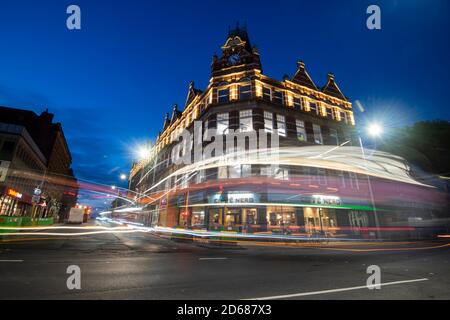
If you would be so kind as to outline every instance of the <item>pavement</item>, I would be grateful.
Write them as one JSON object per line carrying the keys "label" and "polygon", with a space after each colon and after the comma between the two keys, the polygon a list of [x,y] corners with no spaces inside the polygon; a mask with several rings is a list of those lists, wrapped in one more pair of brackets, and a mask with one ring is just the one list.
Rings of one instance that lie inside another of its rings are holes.
{"label": "pavement", "polygon": [[[225,299],[450,299],[450,248],[447,242],[431,243],[373,244],[364,247],[351,245],[333,247],[329,244],[325,246],[306,247],[266,246],[251,244],[216,246],[205,244],[173,241],[148,233],[106,233],[89,235],[28,236],[0,237],[0,299]],[[72,265],[79,266],[81,271],[81,289],[68,290],[66,283],[68,277],[67,268]],[[368,277],[367,268],[372,265],[379,266],[381,271],[381,289],[367,289],[366,282]]]}

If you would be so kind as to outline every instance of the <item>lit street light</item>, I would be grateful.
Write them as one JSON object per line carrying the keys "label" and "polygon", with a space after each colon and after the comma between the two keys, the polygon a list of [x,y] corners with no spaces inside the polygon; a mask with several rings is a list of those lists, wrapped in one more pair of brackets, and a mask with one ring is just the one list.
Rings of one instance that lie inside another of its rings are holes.
{"label": "lit street light", "polygon": [[368,134],[372,136],[380,136],[382,134],[383,130],[383,129],[380,125],[376,123],[373,123],[369,125],[367,129]]}
{"label": "lit street light", "polygon": [[126,174],[121,174],[120,176],[120,180],[124,181],[124,180],[128,179],[127,178]]}
{"label": "lit street light", "polygon": [[138,156],[140,160],[142,160],[146,159],[150,157],[150,149],[146,146],[142,146],[138,148],[137,153]]}

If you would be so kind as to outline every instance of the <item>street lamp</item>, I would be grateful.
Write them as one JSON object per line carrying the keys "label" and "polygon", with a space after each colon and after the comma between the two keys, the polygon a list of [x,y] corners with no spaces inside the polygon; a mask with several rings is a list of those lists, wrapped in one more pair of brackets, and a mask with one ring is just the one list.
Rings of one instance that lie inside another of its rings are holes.
{"label": "street lamp", "polygon": [[151,153],[149,148],[146,146],[140,146],[142,147],[138,147],[137,154],[138,158],[141,160],[147,159],[150,158]]}
{"label": "street lamp", "polygon": [[377,137],[381,135],[383,131],[383,129],[381,125],[377,123],[373,123],[369,125],[367,129],[368,134],[372,136]]}
{"label": "street lamp", "polygon": [[[367,178],[369,193],[372,203],[374,214],[374,219],[375,221],[377,238],[380,238],[380,229],[377,211],[371,183],[369,174],[366,174]],[[380,124],[376,123],[371,123],[367,128],[367,133],[372,136],[374,137],[378,137],[382,134],[383,130],[382,126]],[[358,136],[361,149],[361,151],[364,162],[366,162],[366,158],[362,141],[361,136]]]}
{"label": "street lamp", "polygon": [[121,174],[120,176],[120,180],[125,181],[127,177],[126,174]]}

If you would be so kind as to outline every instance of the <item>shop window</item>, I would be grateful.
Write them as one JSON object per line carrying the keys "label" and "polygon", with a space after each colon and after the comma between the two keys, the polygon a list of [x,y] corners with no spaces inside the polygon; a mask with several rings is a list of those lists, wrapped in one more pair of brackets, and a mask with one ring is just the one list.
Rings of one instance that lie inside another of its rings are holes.
{"label": "shop window", "polygon": [[239,116],[240,126],[240,131],[243,132],[248,132],[253,130],[252,112],[251,108],[250,110],[246,110],[240,111]]}
{"label": "shop window", "polygon": [[303,141],[307,141],[307,137],[305,127],[304,121],[296,119],[296,126],[297,136],[298,140]]}
{"label": "shop window", "polygon": [[290,207],[278,207],[270,206],[268,207],[267,208],[267,219],[269,223],[270,226],[276,226],[285,227],[298,225],[297,224],[294,208]]}
{"label": "shop window", "polygon": [[204,208],[194,208],[192,212],[192,219],[191,223],[193,228],[200,228],[205,226],[205,213]]}
{"label": "shop window", "polygon": [[230,91],[229,88],[224,88],[226,89],[219,89],[218,92],[218,103],[224,103],[229,102],[229,95]]}
{"label": "shop window", "polygon": [[222,224],[222,209],[210,209],[209,212],[209,224],[212,225],[218,225]]}
{"label": "shop window", "polygon": [[286,137],[286,127],[285,116],[283,115],[277,115],[277,126],[278,134],[281,136]]}
{"label": "shop window", "polygon": [[247,225],[256,225],[258,222],[257,209],[250,209],[244,208],[243,211],[243,222]]}

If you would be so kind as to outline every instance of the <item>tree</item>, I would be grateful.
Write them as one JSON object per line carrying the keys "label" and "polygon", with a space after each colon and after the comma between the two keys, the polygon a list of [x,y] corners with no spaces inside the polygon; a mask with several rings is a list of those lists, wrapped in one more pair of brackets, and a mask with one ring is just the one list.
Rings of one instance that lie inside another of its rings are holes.
{"label": "tree", "polygon": [[443,176],[450,177],[450,122],[443,120],[435,120],[433,121],[421,121],[416,123],[411,126],[395,129],[392,135],[384,140],[379,149],[398,155],[404,158],[410,163],[419,167],[428,172]]}

